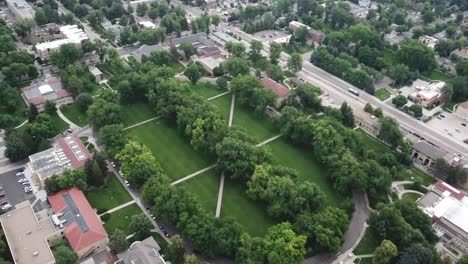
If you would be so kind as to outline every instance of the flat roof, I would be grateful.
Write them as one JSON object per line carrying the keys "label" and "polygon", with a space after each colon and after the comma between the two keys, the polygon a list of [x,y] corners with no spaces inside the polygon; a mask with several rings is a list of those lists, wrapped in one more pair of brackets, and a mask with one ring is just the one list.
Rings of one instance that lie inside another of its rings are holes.
{"label": "flat roof", "polygon": [[44,264],[55,263],[55,259],[48,243],[47,238],[48,237],[56,232],[50,218],[38,219],[30,204],[28,204],[0,216],[0,220],[10,249],[15,263],[18,264],[28,264],[35,263]]}
{"label": "flat roof", "polygon": [[6,1],[9,5],[10,6],[14,7],[14,9],[23,17],[21,18],[26,18],[30,17],[33,18],[35,13],[34,9],[24,0],[6,0]]}

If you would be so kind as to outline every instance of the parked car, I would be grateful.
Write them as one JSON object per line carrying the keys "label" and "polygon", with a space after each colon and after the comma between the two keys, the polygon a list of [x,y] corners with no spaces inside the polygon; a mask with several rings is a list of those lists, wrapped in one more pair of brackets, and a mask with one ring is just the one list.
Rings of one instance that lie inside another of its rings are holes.
{"label": "parked car", "polygon": [[122,177],[123,179],[124,175],[123,173],[120,169],[119,172],[118,172],[120,177]]}
{"label": "parked car", "polygon": [[11,208],[12,207],[11,204],[8,203],[0,207],[2,210],[7,210]]}
{"label": "parked car", "polygon": [[464,143],[468,144],[468,139],[467,139],[463,141]]}
{"label": "parked car", "polygon": [[25,186],[27,186],[25,185],[30,186],[30,183],[26,181],[27,182],[22,182],[21,185]]}
{"label": "parked car", "polygon": [[1,192],[0,194],[0,198],[3,197],[7,196],[6,195],[6,193],[5,192]]}
{"label": "parked car", "polygon": [[16,173],[16,176],[20,176],[24,175],[24,171],[20,171]]}
{"label": "parked car", "polygon": [[1,201],[0,204],[1,206],[5,205],[9,203],[8,200],[3,200],[5,201]]}
{"label": "parked car", "polygon": [[18,180],[18,183],[21,183],[29,181],[25,178],[22,178]]}
{"label": "parked car", "polygon": [[128,181],[126,179],[125,182],[126,186],[128,186],[129,188],[130,185]]}
{"label": "parked car", "polygon": [[111,161],[111,165],[114,169],[116,166],[115,162]]}

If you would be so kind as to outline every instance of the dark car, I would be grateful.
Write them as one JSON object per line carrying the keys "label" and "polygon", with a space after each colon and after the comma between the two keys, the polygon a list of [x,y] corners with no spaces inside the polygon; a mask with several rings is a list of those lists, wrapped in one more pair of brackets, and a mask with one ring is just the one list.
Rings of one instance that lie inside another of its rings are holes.
{"label": "dark car", "polygon": [[465,142],[464,143],[468,144],[468,139],[467,139],[463,141]]}

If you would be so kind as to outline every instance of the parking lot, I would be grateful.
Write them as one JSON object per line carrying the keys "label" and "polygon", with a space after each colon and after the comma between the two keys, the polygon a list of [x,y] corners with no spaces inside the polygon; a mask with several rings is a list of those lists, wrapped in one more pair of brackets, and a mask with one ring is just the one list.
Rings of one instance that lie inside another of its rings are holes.
{"label": "parking lot", "polygon": [[23,189],[23,186],[17,181],[20,179],[26,177],[22,176],[15,176],[18,170],[14,170],[6,173],[0,174],[0,186],[2,186],[0,193],[4,193],[6,195],[0,198],[0,204],[5,201],[9,201],[7,202],[13,206],[10,210],[14,208],[15,205],[29,199],[34,196],[32,192],[26,194]]}
{"label": "parking lot", "polygon": [[434,129],[439,131],[447,135],[456,139],[461,142],[468,139],[468,123],[456,115],[450,113],[444,112],[435,116],[429,121],[426,123]]}
{"label": "parking lot", "polygon": [[285,38],[287,38],[289,35],[286,33],[282,31],[274,30],[264,30],[266,31],[262,31],[255,33],[254,32],[254,36],[262,40],[263,41],[270,42],[268,41],[282,40],[279,42],[283,42],[285,41],[287,42]]}

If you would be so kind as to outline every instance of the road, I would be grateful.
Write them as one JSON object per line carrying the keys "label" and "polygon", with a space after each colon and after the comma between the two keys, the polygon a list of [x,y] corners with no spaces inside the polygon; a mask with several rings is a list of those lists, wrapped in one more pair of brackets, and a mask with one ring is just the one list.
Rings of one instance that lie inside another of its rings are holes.
{"label": "road", "polygon": [[[359,89],[352,85],[317,67],[308,61],[309,57],[304,59],[302,72],[301,70],[297,75],[310,83],[321,88],[323,91],[328,93],[335,98],[341,99],[341,101],[346,101],[349,105],[355,109],[363,109],[366,103],[370,103],[375,107],[381,107],[385,115],[393,118],[399,123],[401,128],[407,132],[416,133],[426,139],[425,140],[433,143],[440,148],[454,154],[468,155],[468,146],[462,142],[457,140],[441,132],[434,130],[429,126],[423,122],[415,119],[407,114],[397,109],[390,105],[384,103],[372,95],[362,92],[359,96],[355,96],[348,92],[348,88]],[[240,29],[232,26],[230,30],[246,41],[249,42],[257,38],[240,30]],[[286,65],[289,56],[283,52],[281,55],[280,62],[281,65]],[[264,43],[263,50],[269,54],[269,43]]]}

